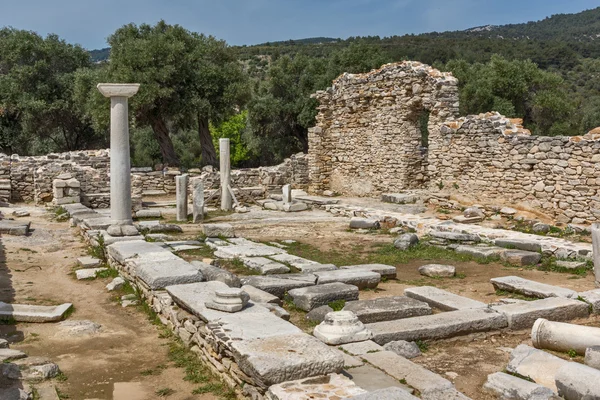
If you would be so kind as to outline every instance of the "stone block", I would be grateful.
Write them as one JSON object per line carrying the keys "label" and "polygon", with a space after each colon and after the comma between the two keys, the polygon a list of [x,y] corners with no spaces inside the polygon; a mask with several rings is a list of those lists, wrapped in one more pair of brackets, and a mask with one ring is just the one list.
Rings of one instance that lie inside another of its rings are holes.
{"label": "stone block", "polygon": [[101,260],[94,257],[89,256],[85,256],[77,259],[77,264],[83,268],[93,268],[97,267],[101,264]]}
{"label": "stone block", "polygon": [[487,304],[461,296],[452,293],[432,286],[422,286],[420,287],[408,288],[404,290],[404,294],[409,297],[426,303],[433,307],[437,308],[444,311],[448,311],[474,309],[480,309],[487,308]]}
{"label": "stone block", "polygon": [[210,237],[216,237],[235,238],[235,231],[232,225],[224,223],[220,223],[218,224],[203,224],[203,232],[205,236]]}
{"label": "stone block", "polygon": [[383,202],[399,204],[414,204],[419,200],[419,196],[415,194],[401,193],[385,193],[381,195],[381,201]]}
{"label": "stone block", "polygon": [[246,257],[256,257],[273,256],[285,252],[284,250],[276,247],[248,241],[247,243],[239,244],[235,244],[219,247],[217,251],[213,254],[217,257],[226,259],[230,259]]}
{"label": "stone block", "polygon": [[281,274],[289,272],[290,270],[287,266],[264,257],[243,257],[240,259],[244,264],[244,265],[251,269],[258,271],[263,275],[272,274]]}
{"label": "stone block", "polygon": [[400,388],[396,387],[388,387],[390,388],[380,389],[350,398],[353,400],[417,400],[419,399],[406,391]]}
{"label": "stone block", "polygon": [[291,316],[285,309],[276,304],[270,303],[255,303],[258,304],[264,307],[270,311],[272,313],[278,317],[286,321],[290,320]]}
{"label": "stone block", "polygon": [[573,261],[557,260],[556,262],[556,266],[567,269],[571,269],[585,268],[587,264],[585,261]]}
{"label": "stone block", "polygon": [[357,265],[343,266],[339,269],[347,269],[354,270],[369,271],[377,273],[381,275],[381,278],[391,279],[395,279],[397,275],[397,270],[395,266],[388,265],[382,264],[359,264]]}
{"label": "stone block", "polygon": [[593,346],[586,349],[584,362],[587,366],[600,370],[600,346]]}
{"label": "stone block", "polygon": [[501,329],[507,326],[507,322],[505,316],[492,310],[486,309],[467,309],[404,319],[366,324],[367,328],[373,332],[373,341],[381,345],[397,340],[415,341],[416,340],[441,339],[478,332]]}
{"label": "stone block", "polygon": [[524,377],[530,378],[534,382],[557,392],[557,388],[555,382],[555,375],[560,368],[569,362],[543,351],[521,344],[512,351],[509,362],[506,369],[509,373],[518,374]]}
{"label": "stone block", "polygon": [[350,229],[378,229],[380,228],[380,224],[378,220],[374,219],[365,218],[357,217],[352,217],[349,225]]}
{"label": "stone block", "polygon": [[119,263],[124,264],[126,260],[136,257],[142,257],[155,260],[160,259],[180,259],[176,256],[175,256],[169,251],[155,243],[147,242],[143,240],[131,240],[129,241],[119,242],[112,244],[107,247],[107,254]]}
{"label": "stone block", "polygon": [[579,293],[579,297],[580,297],[586,302],[592,306],[592,312],[596,314],[600,314],[600,289],[595,289],[588,291]]}
{"label": "stone block", "polygon": [[336,300],[343,300],[348,301],[357,300],[359,295],[358,289],[356,286],[336,282],[332,283],[307,287],[302,287],[295,289],[288,290],[288,294],[292,299],[295,305],[299,308],[306,311],[310,311],[314,308],[325,305]]}
{"label": "stone block", "polygon": [[543,298],[552,297],[577,298],[578,294],[574,291],[569,289],[541,283],[514,276],[507,276],[503,277],[493,278],[490,281],[495,289],[516,293],[531,297]]}
{"label": "stone block", "polygon": [[385,350],[394,352],[394,353],[407,359],[411,359],[419,356],[422,354],[418,346],[415,342],[410,342],[402,340],[390,342],[384,345]]}
{"label": "stone block", "polygon": [[515,330],[528,328],[532,327],[538,318],[543,318],[552,321],[568,321],[574,319],[587,317],[589,315],[588,304],[578,300],[554,297],[533,301],[528,301],[512,304],[497,306],[493,306],[492,308],[506,316],[509,328]]}
{"label": "stone block", "polygon": [[412,233],[404,233],[397,237],[394,241],[394,246],[400,250],[404,251],[410,248],[415,246],[419,243],[419,239],[417,235]]}
{"label": "stone block", "polygon": [[250,285],[276,296],[279,298],[283,298],[284,294],[294,289],[307,287],[315,284],[306,281],[287,279],[275,278],[267,276],[246,276],[239,279],[243,285]]}
{"label": "stone block", "polygon": [[535,252],[520,250],[505,250],[500,256],[502,260],[514,265],[519,265],[521,266],[534,265],[541,261],[541,254]]}
{"label": "stone block", "polygon": [[431,231],[430,236],[434,238],[447,240],[451,241],[462,242],[479,242],[481,241],[480,237],[474,234],[462,233],[453,232],[447,231]]}
{"label": "stone block", "polygon": [[456,223],[469,224],[471,224],[481,222],[484,220],[484,217],[480,217],[476,216],[472,217],[468,217],[461,215],[452,218],[452,221]]}
{"label": "stone block", "polygon": [[454,266],[437,264],[428,264],[422,266],[418,268],[418,272],[422,275],[430,277],[452,277],[456,274],[456,269]]}
{"label": "stone block", "polygon": [[262,290],[256,288],[250,285],[245,285],[240,288],[247,293],[252,301],[258,303],[268,303],[281,305],[281,301],[278,297],[271,294]]}
{"label": "stone block", "polygon": [[57,205],[62,205],[66,204],[79,203],[81,202],[80,196],[65,196],[61,198],[55,198],[53,202]]}
{"label": "stone block", "polygon": [[323,322],[314,328],[313,335],[324,343],[331,345],[337,345],[347,343],[364,341],[371,339],[372,334],[357,317],[352,311],[335,311],[327,314]]}
{"label": "stone block", "polygon": [[231,341],[232,351],[240,369],[252,378],[257,386],[265,389],[273,385],[294,380],[341,372],[345,361],[340,354],[314,338],[303,333],[289,335],[280,335],[263,338],[237,341]]}
{"label": "stone block", "polygon": [[332,374],[327,376],[298,380],[284,383],[271,386],[267,392],[267,398],[270,400],[304,400],[310,398],[317,398],[325,400],[330,399],[344,399],[355,398],[355,396],[366,392],[346,376],[337,374]]}
{"label": "stone block", "polygon": [[7,220],[0,220],[0,234],[5,234],[19,236],[26,236],[29,234],[30,226],[31,222],[23,222]]}
{"label": "stone block", "polygon": [[587,400],[600,399],[600,370],[595,369],[588,366],[573,362],[570,362],[560,367],[556,373],[555,377],[555,381],[559,396],[567,400]]}
{"label": "stone block", "polygon": [[555,394],[551,389],[506,373],[500,372],[489,374],[484,387],[485,390],[492,393],[499,398],[510,400],[550,400],[555,398]]}
{"label": "stone block", "polygon": [[408,297],[400,296],[384,297],[374,299],[366,300],[351,301],[346,303],[343,310],[354,312],[363,323],[369,323],[394,320],[399,319],[432,314],[432,310],[428,304]]}
{"label": "stone block", "polygon": [[541,244],[537,242],[519,239],[513,239],[503,238],[501,239],[496,239],[493,243],[497,246],[510,249],[515,249],[534,252],[541,252],[542,250]]}
{"label": "stone block", "polygon": [[0,302],[0,320],[10,320],[20,322],[33,322],[37,323],[46,322],[53,322],[61,320],[66,312],[72,307],[72,303],[66,303],[56,306],[36,306],[32,305],[10,304]]}
{"label": "stone block", "polygon": [[304,265],[313,264],[319,264],[317,262],[300,257],[285,253],[284,251],[279,254],[273,255],[271,258],[274,260],[292,265],[292,266],[301,270]]}
{"label": "stone block", "polygon": [[27,354],[21,351],[12,349],[5,348],[1,348],[3,349],[0,349],[0,362],[4,363],[8,362],[12,360],[15,360],[27,357]]}
{"label": "stone block", "polygon": [[109,270],[106,268],[88,268],[86,269],[80,269],[75,271],[76,273],[76,279],[79,280],[91,279],[95,278],[97,273]]}
{"label": "stone block", "polygon": [[480,246],[464,245],[460,245],[455,248],[455,252],[462,254],[466,254],[474,257],[483,259],[493,257],[500,257],[502,253],[503,253],[507,250],[499,247],[491,246]]}
{"label": "stone block", "polygon": [[333,309],[328,305],[324,305],[319,307],[314,308],[306,314],[305,319],[308,321],[315,322],[319,323],[323,321],[328,313],[333,311]]}
{"label": "stone block", "polygon": [[361,271],[345,269],[341,270],[329,271],[315,271],[314,273],[317,277],[317,285],[338,282],[349,284],[356,286],[360,289],[377,287],[381,279],[381,275],[371,271]]}
{"label": "stone block", "polygon": [[163,260],[155,260],[143,258],[144,259],[134,259],[130,261],[134,266],[136,276],[153,290],[163,289],[168,286],[189,283],[200,282],[204,280],[202,273],[195,267],[189,263],[179,258]]}

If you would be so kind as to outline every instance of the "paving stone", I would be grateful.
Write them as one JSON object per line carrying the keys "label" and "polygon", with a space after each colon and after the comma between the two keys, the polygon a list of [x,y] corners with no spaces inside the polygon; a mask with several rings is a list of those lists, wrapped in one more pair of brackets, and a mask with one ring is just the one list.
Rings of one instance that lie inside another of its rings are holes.
{"label": "paving stone", "polygon": [[384,351],[384,347],[383,347],[376,343],[371,340],[366,341],[353,343],[344,344],[340,346],[343,350],[353,355],[361,355],[369,353],[373,353],[379,351]]}
{"label": "paving stone", "polygon": [[498,257],[507,250],[499,247],[491,246],[480,246],[464,245],[460,245],[455,248],[455,252],[462,254],[472,255],[473,257],[482,258]]}
{"label": "paving stone", "polygon": [[380,224],[378,220],[358,217],[352,217],[349,225],[350,229],[378,229],[380,228]]}
{"label": "paving stone", "polygon": [[95,278],[97,273],[106,271],[109,269],[107,268],[88,268],[86,269],[80,269],[75,271],[77,280],[80,280],[91,279]]}
{"label": "paving stone", "polygon": [[380,351],[382,352],[368,353],[360,356],[371,364],[398,380],[405,380],[407,384],[420,392],[422,398],[427,398],[424,396],[431,396],[449,389],[454,389],[452,383],[439,375],[432,372],[423,367],[395,354],[389,351]]}
{"label": "paving stone", "polygon": [[293,380],[341,372],[344,364],[343,357],[313,337],[303,333],[280,335],[257,339],[235,341],[231,342],[232,351],[240,369],[252,378],[258,387],[266,388],[272,385]]}
{"label": "paving stone", "polygon": [[241,285],[240,279],[234,274],[224,269],[199,261],[191,261],[190,264],[200,270],[204,277],[208,281],[218,281],[222,282],[231,287],[240,287]]}
{"label": "paving stone", "polygon": [[574,291],[569,289],[541,283],[514,276],[507,276],[503,277],[493,278],[490,281],[496,290],[502,290],[510,292],[517,293],[527,296],[541,298],[554,297],[577,298],[578,294]]}
{"label": "paving stone", "polygon": [[410,342],[402,340],[390,342],[384,345],[384,349],[387,351],[391,351],[407,359],[411,359],[419,356],[422,354],[418,346],[415,342]]}
{"label": "paving stone", "polygon": [[382,264],[361,264],[357,265],[343,266],[339,269],[347,269],[354,270],[369,271],[377,273],[381,275],[381,278],[391,279],[395,279],[397,275],[397,270],[395,266],[388,265]]}
{"label": "paving stone", "polygon": [[101,260],[94,257],[89,256],[85,256],[77,259],[77,264],[83,268],[94,268],[98,267],[101,263],[102,262]]}
{"label": "paving stone", "polygon": [[587,317],[589,314],[588,304],[578,300],[554,297],[533,301],[526,301],[521,303],[497,306],[492,306],[493,309],[505,315],[507,319],[509,328],[515,330],[528,328],[532,327],[538,318],[543,318],[552,321],[568,321],[574,319]]}
{"label": "paving stone", "polygon": [[313,335],[324,343],[331,345],[336,345],[353,342],[358,342],[368,340],[372,338],[372,334],[356,316],[352,311],[335,311],[327,314],[323,322],[314,328]]}
{"label": "paving stone", "polygon": [[99,215],[101,214],[97,214],[93,217],[83,219],[82,223],[86,228],[94,230],[107,230],[107,228],[113,224],[113,220],[109,217]]}
{"label": "paving stone", "polygon": [[333,301],[342,300],[349,301],[358,299],[359,291],[357,286],[345,284],[337,282],[315,286],[296,288],[297,289],[288,290],[288,294],[292,299],[296,307],[297,307],[305,311],[310,311],[314,308],[325,305]]}
{"label": "paving stone", "polygon": [[507,372],[530,378],[534,382],[557,392],[557,388],[555,382],[555,375],[560,368],[569,362],[543,351],[521,344],[514,349],[510,356],[509,362],[506,368]]}
{"label": "paving stone", "polygon": [[571,362],[560,367],[555,376],[555,380],[559,395],[568,400],[591,400],[600,399],[600,370],[595,369],[575,362]]}
{"label": "paving stone", "polygon": [[[343,373],[347,376],[360,387],[370,392],[378,390],[382,388],[395,388],[405,391],[403,392],[410,394],[415,390],[401,383],[384,372],[368,364],[361,360],[358,360],[363,364],[350,369],[346,369]],[[356,360],[359,358],[347,355],[345,356],[350,357]]]}
{"label": "paving stone", "polygon": [[281,274],[289,272],[290,270],[287,266],[264,257],[243,257],[240,259],[244,264],[244,265],[251,269],[259,271],[262,275],[273,274]]}
{"label": "paving stone", "polygon": [[281,300],[276,296],[250,285],[245,285],[240,288],[248,294],[253,302],[260,303],[264,303],[281,304]]}
{"label": "paving stone", "polygon": [[1,349],[0,350],[0,362],[5,362],[18,359],[27,357],[27,354],[21,351],[5,348]]}
{"label": "paving stone", "polygon": [[338,282],[349,284],[356,286],[360,289],[371,288],[376,288],[381,279],[381,275],[371,271],[359,271],[344,269],[346,270],[324,271],[317,271],[313,274],[317,276],[317,284],[320,285],[329,283]]}
{"label": "paving stone", "polygon": [[271,386],[267,392],[267,398],[271,400],[303,400],[315,398],[326,400],[334,400],[352,398],[355,396],[367,392],[358,386],[344,375],[332,374],[331,375],[288,382]]}
{"label": "paving stone", "polygon": [[508,326],[505,316],[492,310],[486,309],[469,309],[446,312],[442,313],[392,321],[377,322],[365,325],[374,333],[373,341],[381,345],[396,340],[404,340],[408,341],[447,338],[477,332],[481,332],[500,329]]}
{"label": "paving stone", "polygon": [[585,268],[588,264],[584,261],[573,261],[557,260],[556,263],[557,266],[562,268],[571,269]]}
{"label": "paving stone", "polygon": [[475,309],[487,308],[487,304],[465,297],[457,295],[447,291],[431,286],[423,286],[419,287],[408,288],[404,290],[404,294],[409,297],[426,303],[433,307],[437,308],[444,311]]}
{"label": "paving stone", "polygon": [[456,269],[454,266],[437,264],[428,264],[422,266],[418,268],[418,272],[422,275],[430,277],[452,277],[456,274]]}
{"label": "paving stone", "polygon": [[524,240],[520,239],[515,239],[504,238],[500,239],[496,239],[494,242],[495,245],[500,247],[512,249],[517,249],[526,251],[537,252],[541,252],[542,250],[541,244],[537,242]]}
{"label": "paving stone", "polygon": [[121,277],[115,277],[111,282],[106,285],[106,290],[111,291],[119,290],[125,285],[126,281]]}
{"label": "paving stone", "polygon": [[0,320],[10,320],[20,322],[34,322],[38,323],[45,322],[53,322],[61,320],[66,312],[72,307],[72,303],[66,303],[56,306],[37,306],[33,305],[11,304],[0,302]]}
{"label": "paving stone", "polygon": [[520,250],[505,250],[500,256],[502,260],[514,265],[519,265],[524,266],[537,264],[541,259],[541,254],[535,252]]}
{"label": "paving stone", "polygon": [[215,251],[214,255],[219,258],[230,259],[248,257],[271,256],[283,253],[285,250],[279,248],[258,243],[251,242],[247,244],[236,244],[227,246],[219,247],[217,251]]}
{"label": "paving stone", "polygon": [[27,236],[29,233],[31,222],[26,222],[7,220],[0,220],[0,233],[11,235],[20,236]]}
{"label": "paving stone", "polygon": [[137,278],[141,280],[153,290],[163,289],[168,286],[180,284],[199,282],[204,280],[203,275],[198,268],[181,259],[177,258],[172,260],[165,261],[161,260],[137,259],[133,259],[130,261],[134,267]]}
{"label": "paving stone", "polygon": [[297,269],[299,269],[305,274],[318,272],[325,271],[333,271],[339,269],[333,264],[320,264],[316,263],[318,264],[312,264],[302,265]]}
{"label": "paving stone", "polygon": [[232,225],[224,223],[220,223],[218,224],[203,224],[202,228],[205,236],[210,237],[216,237],[235,238],[235,231]]}
{"label": "paving stone", "polygon": [[506,373],[500,372],[489,374],[483,389],[495,394],[498,398],[510,400],[550,400],[554,398],[555,394],[551,389]]}
{"label": "paving stone", "polygon": [[301,270],[304,265],[313,264],[319,264],[317,262],[300,257],[296,256],[283,252],[283,253],[271,256],[270,258],[280,262],[289,264]]}
{"label": "paving stone", "polygon": [[388,387],[390,388],[378,389],[368,393],[356,396],[351,398],[351,400],[418,400],[418,397],[416,397],[404,390],[400,388],[396,387]]}
{"label": "paving stone", "polygon": [[109,245],[107,248],[108,255],[123,265],[126,260],[137,256],[140,257],[145,257],[156,260],[159,259],[178,259],[178,257],[174,256],[171,252],[160,246],[156,243],[147,242],[143,240],[133,240],[129,241],[119,242]]}
{"label": "paving stone", "polygon": [[293,289],[313,286],[314,284],[306,281],[291,279],[284,279],[267,276],[244,276],[240,278],[242,285],[250,285],[274,295],[282,299],[285,293]]}
{"label": "paving stone", "polygon": [[405,296],[395,296],[393,297],[383,297],[374,299],[366,300],[351,301],[346,303],[343,310],[354,312],[363,323],[369,323],[393,320],[431,314],[432,310],[428,304]]}
{"label": "paving stone", "polygon": [[429,236],[439,239],[461,242],[479,242],[481,241],[480,237],[474,234],[462,233],[453,232],[447,231],[431,231]]}

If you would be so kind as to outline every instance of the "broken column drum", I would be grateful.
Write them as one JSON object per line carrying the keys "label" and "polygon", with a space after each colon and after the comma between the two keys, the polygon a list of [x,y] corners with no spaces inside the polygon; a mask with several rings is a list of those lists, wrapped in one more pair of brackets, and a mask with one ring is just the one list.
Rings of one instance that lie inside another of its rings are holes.
{"label": "broken column drum", "polygon": [[532,329],[531,336],[534,347],[541,349],[548,349],[558,351],[565,351],[574,350],[579,354],[584,355],[587,348],[594,346],[600,346],[600,328],[550,321],[540,318],[535,323]]}
{"label": "broken column drum", "polygon": [[354,313],[350,311],[340,311],[336,312],[329,312],[325,317],[324,321],[314,329],[313,333],[316,338],[327,344],[332,345],[363,341],[371,339],[373,335],[371,331],[367,329]]}
{"label": "broken column drum", "polygon": [[131,175],[130,154],[128,120],[128,98],[136,94],[139,88],[139,84],[123,84],[101,83],[96,86],[103,96],[111,98],[110,149],[110,198],[111,216],[113,227],[108,234],[120,236],[124,235],[137,234],[137,229],[135,233],[131,228],[135,229],[132,222]]}

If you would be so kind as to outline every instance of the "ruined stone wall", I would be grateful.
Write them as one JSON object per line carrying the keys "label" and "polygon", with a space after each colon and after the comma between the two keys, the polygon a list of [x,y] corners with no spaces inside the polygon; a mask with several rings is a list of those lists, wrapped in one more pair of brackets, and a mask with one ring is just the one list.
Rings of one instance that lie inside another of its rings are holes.
{"label": "ruined stone wall", "polygon": [[430,145],[428,171],[430,179],[430,188],[439,190],[441,186],[445,190],[466,194],[485,203],[504,203],[537,209],[560,222],[589,223],[600,220],[600,141],[596,135],[569,137],[554,137],[532,136],[498,113],[489,113],[466,117],[453,121],[449,121],[442,127],[440,138]]}
{"label": "ruined stone wall", "polygon": [[430,141],[438,136],[442,122],[458,113],[458,96],[457,81],[450,73],[443,73],[419,62],[404,62],[385,65],[380,69],[364,74],[344,74],[335,80],[332,87],[314,94],[320,103],[316,126],[309,130],[309,163],[310,191],[318,193],[328,190],[350,195],[369,196],[385,192],[421,187],[427,183],[427,152],[422,146],[420,123],[423,113],[429,113],[428,129]]}

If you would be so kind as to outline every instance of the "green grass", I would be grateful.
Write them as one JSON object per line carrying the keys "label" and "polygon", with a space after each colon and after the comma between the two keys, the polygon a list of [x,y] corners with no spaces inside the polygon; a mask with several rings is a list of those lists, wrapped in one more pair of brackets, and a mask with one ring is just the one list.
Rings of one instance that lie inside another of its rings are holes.
{"label": "green grass", "polygon": [[193,257],[204,258],[214,258],[214,250],[210,247],[208,245],[202,244],[199,249],[181,251],[181,252],[178,253],[183,256]]}
{"label": "green grass", "polygon": [[244,265],[242,261],[237,259],[226,260],[222,259],[218,261],[220,267],[229,271],[237,275],[246,275],[244,276],[253,275],[260,275],[260,272],[249,268]]}
{"label": "green grass", "polygon": [[429,344],[421,340],[416,340],[415,343],[419,348],[422,353],[424,353],[428,351],[429,349]]}
{"label": "green grass", "polygon": [[68,380],[68,377],[61,371],[54,379],[60,382],[64,382]]}
{"label": "green grass", "polygon": [[328,304],[333,310],[334,311],[340,311],[344,308],[346,301],[344,300],[336,300],[329,303]]}
{"label": "green grass", "polygon": [[593,270],[593,261],[590,260],[586,261],[586,265],[582,267],[574,269],[570,269],[558,266],[556,263],[558,261],[553,257],[543,257],[541,263],[537,267],[538,270],[543,271],[549,271],[561,273],[566,273],[574,275],[583,276],[587,275],[588,271]]}
{"label": "green grass", "polygon": [[103,262],[105,263],[107,262],[107,258],[105,252],[105,246],[104,237],[99,234],[96,236],[96,240],[99,244],[95,246],[89,246],[88,249],[88,254],[93,257],[99,259]]}
{"label": "green grass", "polygon": [[96,278],[115,278],[119,276],[119,272],[114,268],[109,267],[105,267],[108,269],[96,273]]}
{"label": "green grass", "polygon": [[567,352],[567,355],[571,358],[576,358],[578,355],[577,351],[573,349],[569,349]]}

